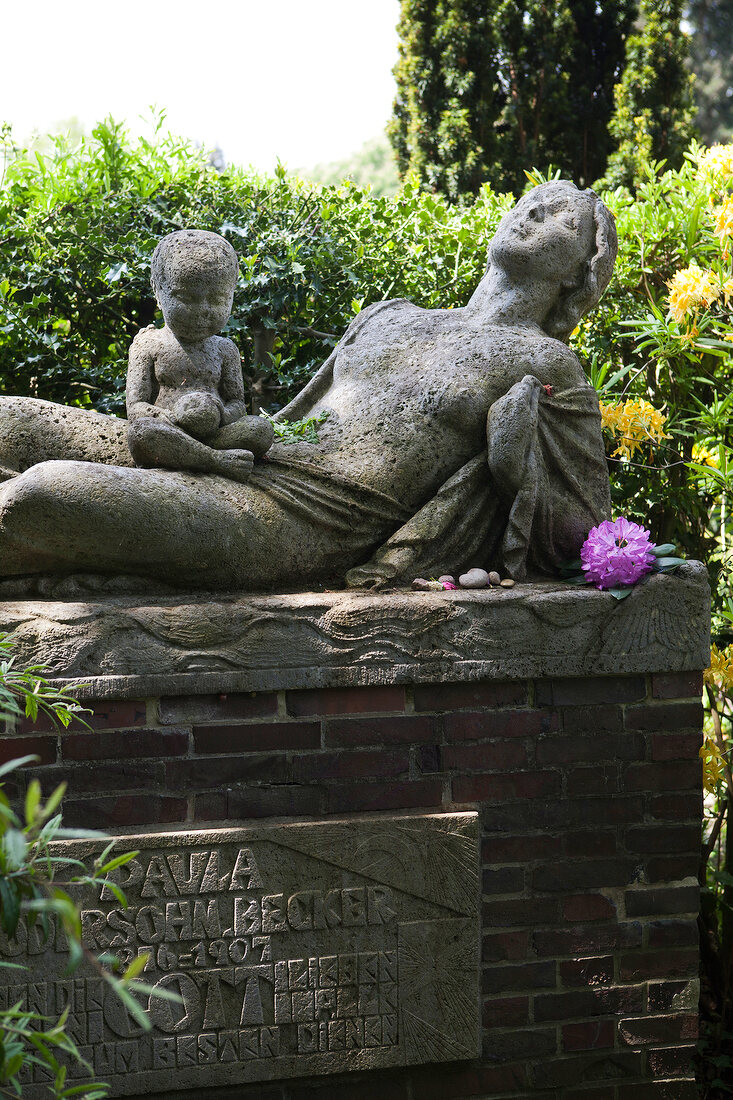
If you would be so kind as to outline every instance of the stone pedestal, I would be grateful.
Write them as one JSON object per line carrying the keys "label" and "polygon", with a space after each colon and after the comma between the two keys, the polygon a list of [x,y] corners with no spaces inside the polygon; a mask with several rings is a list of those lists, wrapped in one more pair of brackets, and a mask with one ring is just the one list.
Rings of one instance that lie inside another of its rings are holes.
{"label": "stone pedestal", "polygon": [[[550,583],[471,593],[328,593],[265,597],[91,598],[67,585],[63,597],[0,605],[0,625],[17,639],[22,660],[43,660],[95,710],[89,725],[60,732],[22,723],[0,742],[1,759],[36,752],[42,762],[22,776],[39,775],[45,791],[66,780],[65,823],[105,829],[130,847],[187,857],[186,877],[218,845],[235,845],[201,896],[207,904],[232,883],[253,906],[282,908],[296,894],[347,890],[348,912],[367,914],[368,889],[402,889],[393,932],[367,922],[347,934],[335,894],[313,944],[292,922],[273,938],[262,990],[275,989],[275,963],[306,959],[301,1012],[314,1014],[316,1051],[279,1049],[268,1031],[244,1072],[254,1001],[242,1003],[250,974],[239,973],[237,1019],[222,1001],[226,1030],[235,1034],[236,1059],[211,1021],[157,1020],[160,1057],[172,1059],[169,1080],[129,1076],[141,1044],[116,1051],[123,1039],[78,996],[77,1039],[117,1095],[308,1100],[453,1100],[485,1097],[691,1098],[696,1095],[690,1061],[697,1021],[697,920],[701,803],[701,670],[708,664],[709,596],[703,567],[690,562],[675,576],[648,577],[620,604],[607,594]],[[430,1007],[416,1015],[435,1028],[443,996],[452,1002],[464,990],[463,1046],[451,1047],[411,1024],[409,964],[396,976],[383,959],[384,1011],[358,1013],[323,995],[337,964],[319,960],[392,951],[390,935],[437,975]],[[147,979],[201,983],[183,928],[187,919],[170,865],[145,857],[162,880],[135,906],[177,904],[176,924]],[[299,830],[331,829],[315,864],[287,855],[287,873],[258,851]],[[379,1054],[365,1058],[352,1022],[350,1047],[337,1051],[340,1018],[380,1017]],[[479,826],[478,848],[462,850],[460,875],[441,839],[457,820],[466,838]],[[237,852],[250,848],[263,879],[233,877]],[[453,954],[444,935],[415,929],[420,920],[461,926]],[[229,953],[235,928],[205,928],[205,909],[197,942],[220,941]],[[313,897],[294,903],[295,925],[315,913]],[[480,861],[480,918],[467,898]],[[84,904],[103,913],[99,943],[109,939],[105,905],[97,898]],[[426,894],[421,861],[440,872]],[[294,1023],[281,1042],[300,1043]],[[364,834],[368,859],[352,839]],[[59,996],[48,979],[42,996]]]}

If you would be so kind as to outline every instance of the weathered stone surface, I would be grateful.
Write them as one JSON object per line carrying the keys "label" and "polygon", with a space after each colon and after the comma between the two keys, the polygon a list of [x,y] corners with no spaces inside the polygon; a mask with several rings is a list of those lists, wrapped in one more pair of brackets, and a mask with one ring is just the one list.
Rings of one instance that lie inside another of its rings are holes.
{"label": "weathered stone surface", "polygon": [[20,660],[47,663],[54,678],[87,683],[80,693],[90,697],[159,695],[349,685],[611,674],[698,670],[709,662],[709,591],[705,567],[691,561],[674,575],[654,574],[638,583],[629,597],[619,603],[608,593],[549,582],[473,591],[411,592],[332,592],[274,596],[159,598],[65,598],[0,603],[0,629],[11,632]]}
{"label": "weathered stone surface", "polygon": [[[476,813],[387,816],[180,833],[150,833],[119,838],[120,850],[139,849],[140,855],[117,874],[130,904],[125,911],[108,888],[81,897],[84,941],[96,952],[113,951],[127,964],[143,951],[151,954],[141,978],[150,984],[182,996],[183,1004],[146,997],[154,1030],[146,1035],[127,1015],[99,977],[88,969],[64,978],[64,952],[52,949],[26,956],[31,970],[26,982],[14,971],[12,987],[0,990],[2,1001],[24,999],[32,1009],[52,1016],[68,1003],[71,1031],[100,1078],[112,1084],[112,1096],[208,1088],[245,1082],[473,1058],[479,1054],[479,956],[478,822]],[[63,851],[81,859],[99,851],[100,842],[66,842]],[[45,1086],[26,1082],[22,1096],[30,1100],[46,1095]]]}
{"label": "weathered stone surface", "polygon": [[[120,426],[77,410],[55,410],[26,398],[0,404],[0,464],[9,480],[0,489],[0,569],[5,576],[83,571],[131,574],[199,588],[265,591],[345,580],[357,588],[445,573],[457,575],[473,564],[522,580],[528,573],[553,574],[562,560],[575,557],[589,528],[608,515],[610,500],[598,400],[575,355],[563,342],[585,312],[595,305],[611,274],[617,246],[613,218],[593,193],[556,180],[536,188],[503,218],[490,247],[488,270],[465,308],[425,310],[403,300],[376,303],[359,313],[326,363],[281,415],[289,419],[328,413],[317,442],[274,447],[249,477],[249,459],[212,460],[212,447],[192,437],[207,435],[207,408],[237,394],[211,394],[226,342],[211,334],[213,351],[196,364],[198,407],[179,411],[171,392],[154,402],[151,373],[166,374],[163,330],[147,330],[132,351],[130,402],[131,442],[138,462],[170,468],[138,469],[115,457]],[[227,311],[186,330],[187,312],[160,293],[165,312],[195,344]],[[177,352],[168,378],[172,392],[184,374]]]}

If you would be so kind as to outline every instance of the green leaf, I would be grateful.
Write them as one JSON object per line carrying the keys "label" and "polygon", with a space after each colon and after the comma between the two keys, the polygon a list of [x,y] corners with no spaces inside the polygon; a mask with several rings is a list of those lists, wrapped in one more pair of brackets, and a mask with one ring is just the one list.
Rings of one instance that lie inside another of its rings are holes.
{"label": "green leaf", "polygon": [[121,981],[130,981],[138,976],[144,969],[150,958],[150,953],[146,952],[133,959],[121,977]]}
{"label": "green leaf", "polygon": [[27,844],[25,836],[23,832],[12,827],[7,829],[2,840],[8,863],[8,871],[15,871],[22,867],[25,861],[27,853]]}
{"label": "green leaf", "polygon": [[664,556],[657,559],[653,567],[656,572],[671,567],[675,567],[685,564],[685,559],[677,557],[668,557]]}
{"label": "green leaf", "polygon": [[673,554],[676,549],[675,545],[670,543],[667,543],[655,546],[652,550],[652,552],[656,558],[667,556],[665,555]]}
{"label": "green leaf", "polygon": [[27,755],[22,757],[8,761],[4,764],[0,766],[0,777],[32,762],[38,762],[40,757],[33,755]]}
{"label": "green leaf", "polygon": [[0,874],[0,927],[12,938],[15,934],[20,914],[20,899],[14,884]]}
{"label": "green leaf", "polygon": [[633,586],[619,586],[605,590],[618,601],[625,599],[632,594]]}
{"label": "green leaf", "polygon": [[39,780],[35,778],[30,781],[27,789],[25,801],[25,816],[26,822],[29,826],[34,823],[41,799],[41,788]]}

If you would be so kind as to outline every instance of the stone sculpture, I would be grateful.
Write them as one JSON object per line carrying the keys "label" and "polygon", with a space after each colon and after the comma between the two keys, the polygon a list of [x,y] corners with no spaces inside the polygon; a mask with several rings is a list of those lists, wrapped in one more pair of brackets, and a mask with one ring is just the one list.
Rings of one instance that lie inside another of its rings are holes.
{"label": "stone sculpture", "polygon": [[273,443],[273,426],[261,416],[247,416],[239,352],[233,342],[217,335],[230,316],[238,272],[238,259],[231,245],[218,234],[195,230],[183,230],[167,235],[156,248],[151,259],[151,282],[166,324],[161,330],[150,325],[135,337],[130,352],[127,386],[128,444],[136,465],[219,474],[237,481],[246,481],[251,473],[254,457],[263,455]]}
{"label": "stone sculpture", "polygon": [[490,245],[488,269],[466,307],[425,310],[403,300],[376,303],[359,313],[321,369],[280,415],[290,420],[329,411],[316,443],[276,444],[243,484],[219,473],[131,468],[124,421],[31,399],[7,398],[0,403],[0,463],[8,480],[0,488],[0,569],[3,575],[86,572],[135,575],[199,587],[259,590],[306,587],[319,582],[372,586],[459,571],[477,564],[517,579],[553,571],[561,560],[575,556],[589,528],[610,515],[610,497],[597,397],[564,340],[600,296],[611,275],[617,239],[611,215],[593,193],[558,180],[533,189],[503,218]]}

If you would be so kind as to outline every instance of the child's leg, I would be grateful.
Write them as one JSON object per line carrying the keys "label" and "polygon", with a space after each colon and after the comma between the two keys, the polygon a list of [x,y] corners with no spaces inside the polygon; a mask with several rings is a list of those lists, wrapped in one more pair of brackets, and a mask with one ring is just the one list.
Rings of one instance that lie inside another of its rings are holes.
{"label": "child's leg", "polygon": [[207,440],[208,445],[218,450],[235,448],[248,450],[258,457],[264,455],[271,446],[274,439],[274,433],[271,423],[263,417],[257,416],[245,416],[221,428]]}
{"label": "child's leg", "polygon": [[253,463],[253,453],[245,448],[217,450],[189,435],[179,428],[161,419],[145,417],[128,423],[128,440],[130,451],[137,465],[144,468],[160,468],[217,474],[245,483],[251,474]]}

